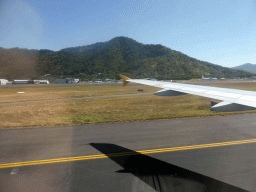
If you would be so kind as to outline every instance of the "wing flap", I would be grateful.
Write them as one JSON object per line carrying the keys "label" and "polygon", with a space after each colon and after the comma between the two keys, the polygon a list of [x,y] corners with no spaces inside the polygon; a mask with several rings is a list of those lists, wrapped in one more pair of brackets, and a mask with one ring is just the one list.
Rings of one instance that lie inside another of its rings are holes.
{"label": "wing flap", "polygon": [[154,95],[163,96],[174,96],[183,95],[187,94],[187,93],[175,91],[173,90],[168,90],[165,89],[158,91],[154,93]]}
{"label": "wing flap", "polygon": [[210,110],[212,111],[225,112],[242,111],[255,110],[256,108],[248,106],[235,103],[227,102],[228,101],[225,101],[221,102],[217,104],[212,106]]}

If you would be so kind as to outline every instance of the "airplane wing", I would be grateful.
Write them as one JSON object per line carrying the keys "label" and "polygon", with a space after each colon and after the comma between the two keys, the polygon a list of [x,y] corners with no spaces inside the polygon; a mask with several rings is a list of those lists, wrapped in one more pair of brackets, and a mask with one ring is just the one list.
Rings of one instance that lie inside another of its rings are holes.
{"label": "airplane wing", "polygon": [[126,86],[130,82],[138,83],[155,87],[161,88],[163,89],[153,94],[163,96],[175,96],[187,94],[191,94],[223,101],[219,103],[214,103],[211,108],[212,111],[230,112],[231,111],[239,111],[256,110],[256,92],[252,91],[247,91],[234,89],[222,88],[212,87],[208,86],[194,85],[169,82],[156,81],[141,79],[131,79],[122,75],[119,76],[123,79],[123,86]]}

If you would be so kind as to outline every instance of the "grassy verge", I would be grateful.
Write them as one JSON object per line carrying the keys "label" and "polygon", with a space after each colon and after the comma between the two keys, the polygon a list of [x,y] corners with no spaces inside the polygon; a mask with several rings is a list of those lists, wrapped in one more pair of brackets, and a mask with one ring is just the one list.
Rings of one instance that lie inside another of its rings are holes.
{"label": "grassy verge", "polygon": [[71,124],[69,120],[68,103],[66,102],[57,102],[55,103],[39,103],[23,105],[5,106],[0,107],[0,128],[17,127],[45,126],[66,125]]}
{"label": "grassy verge", "polygon": [[[42,103],[38,103],[23,105],[4,106],[0,107],[0,128],[17,127],[44,126],[69,125],[76,124],[87,124],[113,122],[119,122],[136,121],[158,119],[168,119],[175,118],[207,116],[237,114],[246,112],[229,112],[223,113],[210,111],[210,99],[190,95],[186,95],[174,97],[164,97],[152,95],[136,95],[138,96],[103,98],[84,100],[77,100],[61,102]],[[120,86],[89,87],[77,88],[72,90],[82,90],[81,97],[89,91],[91,95],[95,96],[134,93],[138,93],[138,88],[143,88],[145,92],[157,91],[158,89],[145,86],[136,85],[130,85],[124,88]],[[71,91],[71,93],[68,97],[74,97],[80,95]],[[53,92],[47,90],[41,94],[50,94]],[[69,86],[66,90],[62,90],[64,91],[71,90]],[[56,87],[52,90],[55,91]]]}
{"label": "grassy verge", "polygon": [[247,90],[252,91],[256,91],[256,82],[248,82],[246,83],[240,82],[236,83],[222,83],[224,84],[220,83],[213,84],[210,86],[218,87],[229,88],[234,89]]}
{"label": "grassy verge", "polygon": [[112,99],[114,98],[107,98],[98,100],[78,101],[74,101],[70,102],[69,110],[72,115],[70,117],[70,121],[75,124],[94,123],[116,122],[135,121],[139,120],[162,119],[167,119],[181,117],[187,117],[204,116],[216,114],[216,113],[209,111],[209,101],[205,99],[200,99],[196,97],[192,96],[174,97],[159,97],[152,95],[142,95],[144,96],[123,97]]}
{"label": "grassy verge", "polygon": [[138,96],[123,98],[114,99],[110,98],[97,100],[79,101],[74,101],[70,102],[69,110],[71,115],[69,119],[73,124],[90,124],[99,123],[116,122],[139,121],[143,120],[164,119],[192,117],[214,116],[217,115],[226,115],[243,113],[245,112],[225,112],[225,113],[210,111],[210,99],[202,98],[196,96],[188,95],[183,96],[179,97],[163,97],[151,95],[145,95],[141,96]]}

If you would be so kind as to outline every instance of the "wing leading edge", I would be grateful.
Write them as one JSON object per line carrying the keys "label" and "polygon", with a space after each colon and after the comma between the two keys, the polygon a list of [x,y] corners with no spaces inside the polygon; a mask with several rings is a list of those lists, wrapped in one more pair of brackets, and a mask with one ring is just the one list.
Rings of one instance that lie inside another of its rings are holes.
{"label": "wing leading edge", "polygon": [[126,86],[130,82],[138,83],[155,87],[161,88],[163,89],[153,94],[163,96],[175,96],[187,94],[191,94],[218,100],[220,100],[223,102],[213,104],[210,110],[215,111],[227,112],[234,111],[239,111],[256,110],[256,92],[252,91],[236,90],[237,89],[220,88],[207,86],[195,85],[177,83],[156,81],[140,79],[131,79],[122,75],[119,76],[123,79],[123,86]]}

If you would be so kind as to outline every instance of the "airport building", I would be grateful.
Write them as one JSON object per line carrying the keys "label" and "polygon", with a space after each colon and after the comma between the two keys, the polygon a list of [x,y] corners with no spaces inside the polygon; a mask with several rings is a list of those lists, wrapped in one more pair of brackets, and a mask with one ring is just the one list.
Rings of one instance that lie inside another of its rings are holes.
{"label": "airport building", "polygon": [[[15,80],[14,79],[13,84],[29,84],[29,80]],[[32,84],[32,83],[31,82],[31,84]]]}
{"label": "airport building", "polygon": [[15,80],[14,79],[13,84],[49,84],[49,81],[47,80]]}
{"label": "airport building", "polygon": [[9,80],[4,79],[0,79],[0,85],[6,85],[8,81]]}

